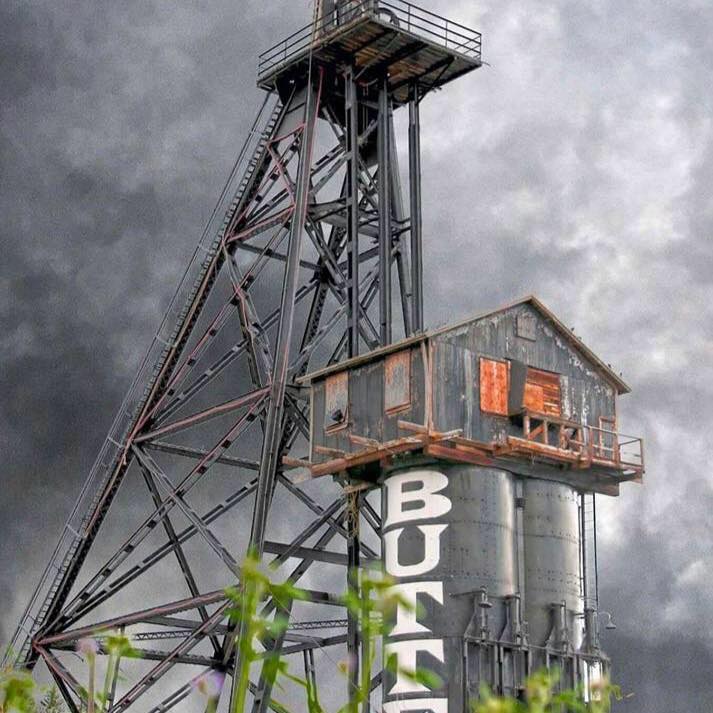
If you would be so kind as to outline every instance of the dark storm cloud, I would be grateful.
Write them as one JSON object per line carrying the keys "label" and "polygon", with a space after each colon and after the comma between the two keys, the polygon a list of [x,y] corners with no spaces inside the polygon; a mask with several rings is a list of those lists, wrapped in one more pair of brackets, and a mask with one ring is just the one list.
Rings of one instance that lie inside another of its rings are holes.
{"label": "dark storm cloud", "polygon": [[[424,186],[429,320],[438,324],[534,291],[631,382],[635,392],[623,402],[623,430],[647,436],[648,473],[646,487],[627,486],[621,499],[600,505],[603,606],[614,613],[619,628],[606,639],[618,677],[635,696],[620,708],[635,713],[710,710],[711,542],[709,519],[713,496],[707,464],[712,391],[713,229],[713,17],[705,2],[548,2],[439,0],[431,7],[483,30],[488,66],[428,100],[423,107]],[[308,3],[213,1],[201,4],[156,2],[36,2],[0,4],[0,125],[1,363],[0,445],[5,456],[0,503],[3,614],[0,618],[0,640],[6,640],[128,384],[257,108],[254,60],[259,50],[303,24]]]}

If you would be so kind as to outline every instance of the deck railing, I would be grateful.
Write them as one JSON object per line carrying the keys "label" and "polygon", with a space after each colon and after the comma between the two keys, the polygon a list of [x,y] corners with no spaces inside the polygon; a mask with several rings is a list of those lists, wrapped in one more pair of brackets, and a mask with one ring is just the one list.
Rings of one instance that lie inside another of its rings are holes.
{"label": "deck railing", "polygon": [[286,63],[306,52],[313,43],[317,43],[345,26],[367,15],[391,23],[396,27],[472,59],[481,60],[482,34],[404,0],[352,0],[337,3],[335,9],[289,36],[260,55],[258,62],[258,77],[261,78],[270,73],[278,66]]}
{"label": "deck railing", "polygon": [[607,464],[626,470],[631,469],[643,472],[644,466],[643,441],[640,437],[629,436],[608,428],[585,425],[553,415],[524,410],[523,415],[523,435],[526,440],[536,444],[576,454],[586,461]]}

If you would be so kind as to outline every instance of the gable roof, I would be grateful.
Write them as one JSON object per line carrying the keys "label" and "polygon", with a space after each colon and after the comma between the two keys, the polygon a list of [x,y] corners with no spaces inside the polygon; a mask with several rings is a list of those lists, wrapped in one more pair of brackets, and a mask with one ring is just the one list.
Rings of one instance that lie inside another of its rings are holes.
{"label": "gable roof", "polygon": [[568,344],[591,362],[600,374],[616,388],[618,394],[630,393],[631,389],[626,383],[610,366],[605,363],[550,310],[535,296],[529,295],[525,297],[495,309],[471,316],[457,323],[419,334],[318,370],[299,378],[297,383],[309,383],[314,380],[365,363],[423,341],[431,337],[449,332],[476,321],[510,310],[521,305],[528,304],[545,318]]}
{"label": "gable roof", "polygon": [[543,316],[555,329],[572,348],[579,352],[594,365],[601,374],[616,387],[618,394],[630,393],[631,389],[628,385],[609,365],[604,362],[548,308],[537,298],[533,294],[520,299],[496,309],[472,316],[453,325],[449,325],[430,332],[428,336],[442,334],[448,332],[475,321],[501,313],[522,305],[528,304]]}

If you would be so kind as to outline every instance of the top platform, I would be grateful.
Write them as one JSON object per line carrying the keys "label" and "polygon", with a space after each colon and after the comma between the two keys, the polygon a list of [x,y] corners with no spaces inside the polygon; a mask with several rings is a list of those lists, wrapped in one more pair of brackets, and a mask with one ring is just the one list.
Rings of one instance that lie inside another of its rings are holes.
{"label": "top platform", "polygon": [[276,89],[282,82],[307,75],[310,59],[327,66],[352,63],[359,71],[361,82],[387,74],[394,103],[403,104],[409,100],[411,83],[418,82],[424,91],[442,86],[456,78],[481,66],[481,34],[402,0],[353,0],[339,3],[318,22],[308,25],[260,55],[258,66],[258,87],[269,90]]}

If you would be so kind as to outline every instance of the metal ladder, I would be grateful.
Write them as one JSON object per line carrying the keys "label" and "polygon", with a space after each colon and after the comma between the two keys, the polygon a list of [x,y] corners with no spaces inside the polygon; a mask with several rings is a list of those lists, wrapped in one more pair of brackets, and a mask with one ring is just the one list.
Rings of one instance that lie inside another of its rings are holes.
{"label": "metal ladder", "polygon": [[585,607],[597,610],[599,605],[598,599],[597,546],[596,523],[596,502],[594,493],[584,493],[581,497],[581,531],[583,552],[582,581],[582,591]]}
{"label": "metal ladder", "polygon": [[[86,534],[86,530],[104,496],[108,482],[124,452],[124,443],[142,412],[174,346],[221,245],[224,235],[264,159],[269,142],[282,114],[282,104],[275,96],[267,95],[236,161],[220,198],[208,222],[186,271],[170,303],[157,333],[131,385],[71,513],[65,524],[56,547],[22,616],[9,646],[3,654],[1,665],[19,667],[31,662],[32,639],[45,623],[45,619]],[[163,328],[170,323],[175,325],[167,341],[160,336]],[[203,245],[212,237],[209,247]],[[222,223],[215,229],[222,215]]]}

